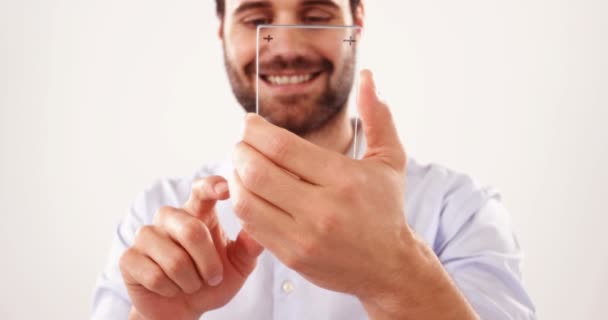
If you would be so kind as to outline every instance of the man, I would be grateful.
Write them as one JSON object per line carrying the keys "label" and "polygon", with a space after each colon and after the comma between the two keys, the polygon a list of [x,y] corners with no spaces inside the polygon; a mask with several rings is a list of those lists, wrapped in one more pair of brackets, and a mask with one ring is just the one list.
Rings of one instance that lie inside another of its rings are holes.
{"label": "man", "polygon": [[[387,105],[378,98],[370,71],[361,72],[359,107],[363,146],[356,161],[345,155],[353,148],[353,129],[344,111],[354,72],[336,58],[316,52],[303,54],[297,52],[260,55],[260,85],[278,90],[289,89],[302,97],[289,101],[273,96],[261,96],[267,103],[263,118],[253,114],[246,115],[242,140],[235,148],[232,161],[204,168],[189,178],[161,181],[140,195],[117,231],[108,266],[96,286],[93,319],[353,319],[534,319],[534,308],[521,283],[519,265],[522,255],[497,192],[478,186],[467,177],[436,166],[423,166],[405,155]],[[306,0],[218,0],[219,36],[223,43],[226,68],[235,95],[247,112],[255,111],[255,40],[257,24],[303,24],[364,25],[364,5],[358,1]],[[316,96],[325,97],[307,105],[300,102]]]}

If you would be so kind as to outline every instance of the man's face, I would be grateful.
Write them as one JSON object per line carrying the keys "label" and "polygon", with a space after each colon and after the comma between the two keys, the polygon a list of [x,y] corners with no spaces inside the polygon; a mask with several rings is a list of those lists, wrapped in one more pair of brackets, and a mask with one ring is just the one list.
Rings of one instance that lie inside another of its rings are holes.
{"label": "man's face", "polygon": [[[259,72],[260,114],[270,122],[301,135],[314,131],[330,121],[346,107],[354,76],[355,50],[349,46],[344,46],[342,40],[347,31],[336,29],[324,29],[315,31],[311,29],[273,28],[264,30],[273,33],[274,41],[260,41]],[[282,24],[349,25],[354,24],[349,1],[313,0],[226,0],[222,30],[225,66],[234,93],[237,99],[247,112],[256,112],[256,29],[258,24]]]}

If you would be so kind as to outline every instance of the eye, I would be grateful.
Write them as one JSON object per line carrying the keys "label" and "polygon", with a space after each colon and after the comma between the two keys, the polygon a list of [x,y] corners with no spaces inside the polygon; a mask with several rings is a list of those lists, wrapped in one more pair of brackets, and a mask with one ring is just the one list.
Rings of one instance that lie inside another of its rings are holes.
{"label": "eye", "polygon": [[243,23],[248,26],[253,27],[257,27],[258,25],[265,24],[270,24],[273,22],[268,17],[262,16],[257,16],[255,17],[247,18],[242,20]]}
{"label": "eye", "polygon": [[321,23],[325,23],[331,21],[334,17],[329,13],[325,11],[317,9],[311,9],[313,10],[308,10],[303,16],[302,20],[306,23],[310,23],[314,24]]}
{"label": "eye", "polygon": [[304,18],[304,22],[311,23],[320,23],[327,22],[332,19],[330,17],[312,16],[308,16]]}

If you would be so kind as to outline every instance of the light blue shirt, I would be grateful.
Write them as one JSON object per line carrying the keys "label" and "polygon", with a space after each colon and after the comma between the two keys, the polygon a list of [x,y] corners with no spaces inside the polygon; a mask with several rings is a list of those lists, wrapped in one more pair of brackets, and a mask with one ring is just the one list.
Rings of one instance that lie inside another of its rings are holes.
{"label": "light blue shirt", "polygon": [[[523,287],[520,268],[522,253],[512,230],[509,214],[501,202],[500,195],[493,189],[481,186],[465,175],[454,172],[437,165],[423,165],[409,157],[407,168],[405,199],[407,222],[435,253],[458,287],[482,319],[535,319],[535,310],[531,300]],[[236,296],[224,307],[207,313],[200,319],[219,320],[250,319],[271,320],[301,320],[342,319],[349,320],[368,319],[363,307],[354,296],[330,291],[316,286],[285,266],[266,249],[259,258],[257,266]],[[126,319],[132,306],[119,270],[119,260],[124,250],[133,243],[136,230],[143,225],[152,223],[155,212],[163,205],[181,207],[189,196],[192,182],[197,178],[212,175],[228,177],[232,174],[232,165],[229,160],[217,165],[204,167],[190,177],[160,180],[138,196],[122,222],[118,225],[107,265],[98,280],[94,294],[92,319]],[[220,222],[229,236],[234,240],[241,227],[233,212],[230,200],[216,203]],[[358,152],[359,158],[364,150]]]}

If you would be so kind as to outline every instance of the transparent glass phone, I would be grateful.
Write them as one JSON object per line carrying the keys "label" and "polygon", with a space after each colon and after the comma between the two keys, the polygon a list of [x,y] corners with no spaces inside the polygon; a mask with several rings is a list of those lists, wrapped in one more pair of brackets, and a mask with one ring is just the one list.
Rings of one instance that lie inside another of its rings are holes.
{"label": "transparent glass phone", "polygon": [[285,128],[299,135],[305,135],[312,132],[326,136],[330,139],[344,130],[351,130],[353,135],[350,157],[355,157],[358,149],[357,131],[361,130],[357,112],[359,75],[357,49],[361,36],[362,28],[355,26],[272,25],[261,25],[257,27],[256,54],[256,112],[272,123]]}

